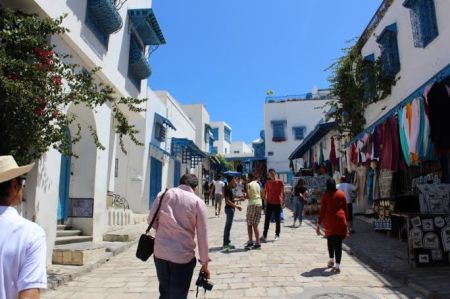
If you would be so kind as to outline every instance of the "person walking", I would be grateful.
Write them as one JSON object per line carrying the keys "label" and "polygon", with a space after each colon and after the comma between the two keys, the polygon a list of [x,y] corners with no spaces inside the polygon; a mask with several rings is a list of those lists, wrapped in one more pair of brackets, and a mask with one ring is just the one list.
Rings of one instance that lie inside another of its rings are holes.
{"label": "person walking", "polygon": [[233,192],[233,188],[235,188],[236,184],[236,179],[232,177],[228,179],[228,182],[224,189],[225,199],[225,208],[224,208],[226,216],[226,221],[224,229],[223,244],[223,249],[226,250],[234,249],[235,247],[230,240],[230,233],[234,217],[235,209],[242,210],[240,206],[236,204]]}
{"label": "person walking", "polygon": [[46,259],[46,238],[44,230],[38,225],[21,217],[18,213],[14,206],[20,205],[23,199],[24,185],[25,181],[23,176],[33,168],[35,163],[19,167],[12,156],[0,156],[0,298],[5,299],[40,299],[40,290],[47,288]]}
{"label": "person walking", "polygon": [[348,213],[347,214],[347,220],[349,228],[350,233],[354,233],[353,220],[353,198],[355,198],[357,189],[353,184],[349,183],[346,182],[346,177],[342,176],[340,180],[340,184],[337,185],[337,189],[343,191],[345,195],[347,206]]}
{"label": "person walking", "polygon": [[[261,218],[262,202],[261,189],[256,176],[252,172],[249,175],[249,182],[246,190],[248,198],[248,204],[246,217],[247,223],[248,241],[245,247],[246,250],[255,249],[260,249],[260,235],[258,227]],[[253,232],[255,235],[255,243],[253,243]]]}
{"label": "person walking", "polygon": [[[210,279],[210,273],[208,267],[210,260],[208,250],[207,209],[205,203],[194,192],[198,185],[198,180],[196,176],[192,174],[186,174],[181,177],[179,186],[168,190],[162,200],[160,209],[153,227],[156,229],[154,251],[154,258],[157,275],[159,282],[160,299],[187,298],[188,293],[196,263],[195,250],[195,234],[197,238],[200,265],[202,265],[200,271],[204,272]],[[162,193],[160,193],[149,211],[148,222],[153,218],[158,208]]]}
{"label": "person walking", "polygon": [[267,241],[267,235],[269,227],[272,214],[275,214],[276,229],[275,234],[275,240],[278,240],[280,236],[281,225],[280,224],[280,216],[282,207],[285,201],[284,186],[284,182],[276,178],[276,173],[274,169],[269,169],[269,176],[270,180],[267,181],[265,185],[265,197],[267,202],[266,209],[264,227],[263,235],[261,239],[262,243]]}
{"label": "person walking", "polygon": [[206,205],[210,204],[209,203],[210,193],[210,182],[209,184],[208,180],[205,180],[202,187],[203,191],[204,199]]}
{"label": "person walking", "polygon": [[326,190],[321,199],[321,209],[317,224],[316,231],[318,235],[321,235],[320,227],[323,225],[327,242],[330,260],[327,265],[335,273],[340,273],[340,266],[342,254],[342,243],[344,238],[348,236],[347,215],[347,206],[344,192],[336,189],[336,180],[329,178],[326,183]]}
{"label": "person walking", "polygon": [[293,197],[294,209],[294,221],[292,227],[295,228],[296,226],[296,221],[298,218],[299,222],[299,226],[301,226],[302,222],[302,215],[304,206],[307,202],[307,189],[305,186],[305,182],[303,179],[299,179],[292,192]]}
{"label": "person walking", "polygon": [[221,175],[217,175],[213,181],[213,187],[211,193],[214,198],[215,204],[215,214],[216,216],[220,216],[221,208],[222,204],[222,200],[224,197],[224,188],[225,184],[222,180],[222,176]]}

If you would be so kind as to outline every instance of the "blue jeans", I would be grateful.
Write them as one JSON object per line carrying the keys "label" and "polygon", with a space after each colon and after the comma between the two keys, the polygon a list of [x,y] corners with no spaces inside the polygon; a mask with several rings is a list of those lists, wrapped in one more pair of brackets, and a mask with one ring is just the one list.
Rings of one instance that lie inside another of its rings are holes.
{"label": "blue jeans", "polygon": [[304,206],[303,200],[302,202],[299,197],[294,197],[294,222],[298,219],[301,224],[302,222],[302,213]]}
{"label": "blue jeans", "polygon": [[178,264],[165,260],[156,258],[154,258],[159,284],[160,299],[183,299],[187,298],[191,281],[196,263],[196,258],[194,257],[189,263],[185,264]]}
{"label": "blue jeans", "polygon": [[224,230],[223,245],[225,246],[229,244],[230,244],[230,233],[234,216],[235,211],[233,208],[225,207],[226,221]]}

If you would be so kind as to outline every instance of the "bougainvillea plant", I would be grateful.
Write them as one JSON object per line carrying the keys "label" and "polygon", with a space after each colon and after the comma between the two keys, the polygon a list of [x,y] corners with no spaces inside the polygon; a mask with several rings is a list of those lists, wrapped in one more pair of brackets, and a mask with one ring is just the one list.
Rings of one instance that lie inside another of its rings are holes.
{"label": "bougainvillea plant", "polygon": [[333,109],[331,115],[336,121],[338,133],[338,137],[349,134],[351,138],[358,134],[364,129],[365,121],[364,113],[368,104],[376,102],[385,98],[391,93],[392,86],[395,85],[397,79],[392,76],[386,76],[383,72],[382,62],[380,57],[374,61],[365,60],[361,53],[361,44],[358,43],[352,47],[344,49],[344,55],[340,58],[330,67],[332,74],[329,80],[331,84],[332,93],[336,96],[337,100],[328,103]]}
{"label": "bougainvillea plant", "polygon": [[[98,67],[87,72],[78,65],[70,62],[70,56],[57,51],[54,45],[50,43],[51,37],[65,34],[68,30],[62,26],[64,16],[57,19],[43,18],[36,15],[28,15],[17,11],[0,9],[0,155],[11,154],[21,164],[38,159],[52,147],[58,150],[65,155],[77,155],[71,151],[71,144],[78,142],[81,138],[81,126],[76,115],[66,112],[68,105],[84,105],[94,111],[97,106],[110,105],[116,131],[119,137],[122,150],[125,151],[123,137],[128,135],[135,144],[142,144],[136,139],[137,129],[129,123],[123,108],[137,113],[144,110],[139,107],[146,99],[118,97],[110,86],[95,82],[95,77]],[[98,149],[104,149],[94,128],[88,127]],[[79,128],[70,136],[66,133],[69,125]]]}

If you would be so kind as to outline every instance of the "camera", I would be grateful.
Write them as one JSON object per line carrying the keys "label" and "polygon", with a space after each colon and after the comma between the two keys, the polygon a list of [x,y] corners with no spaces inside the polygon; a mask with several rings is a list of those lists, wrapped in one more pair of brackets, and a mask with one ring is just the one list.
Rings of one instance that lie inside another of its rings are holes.
{"label": "camera", "polygon": [[201,271],[197,279],[196,284],[197,287],[201,287],[206,291],[211,291],[213,287],[213,283],[209,282],[207,278],[207,276],[205,272]]}

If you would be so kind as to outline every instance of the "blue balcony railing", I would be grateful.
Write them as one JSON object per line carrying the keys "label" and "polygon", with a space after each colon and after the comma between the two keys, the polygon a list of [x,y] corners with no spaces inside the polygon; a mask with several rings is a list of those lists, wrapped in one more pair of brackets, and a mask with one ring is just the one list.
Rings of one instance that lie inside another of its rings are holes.
{"label": "blue balcony railing", "polygon": [[88,12],[90,16],[96,24],[98,28],[104,35],[108,35],[116,32],[120,30],[123,26],[123,22],[121,17],[117,9],[111,0],[88,0]]}
{"label": "blue balcony railing", "polygon": [[132,38],[130,41],[130,45],[129,66],[129,72],[135,79],[140,80],[147,78],[151,75],[151,69],[146,57],[143,49],[139,45],[137,41]]}

